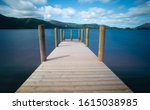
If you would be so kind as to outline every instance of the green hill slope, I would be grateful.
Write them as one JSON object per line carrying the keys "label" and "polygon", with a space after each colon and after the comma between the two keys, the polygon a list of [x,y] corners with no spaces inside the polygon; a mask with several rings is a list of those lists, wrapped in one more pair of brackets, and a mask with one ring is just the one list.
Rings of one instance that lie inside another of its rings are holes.
{"label": "green hill slope", "polygon": [[36,29],[37,28],[39,24],[44,24],[45,28],[54,28],[55,26],[56,25],[50,24],[50,23],[45,21],[32,18],[18,18],[8,17],[1,15],[0,16],[0,29]]}

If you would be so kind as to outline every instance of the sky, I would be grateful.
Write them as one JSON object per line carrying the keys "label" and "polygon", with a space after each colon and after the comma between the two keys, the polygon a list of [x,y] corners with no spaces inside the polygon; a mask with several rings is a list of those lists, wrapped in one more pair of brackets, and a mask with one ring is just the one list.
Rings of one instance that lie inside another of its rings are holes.
{"label": "sky", "polygon": [[135,27],[145,23],[150,23],[150,0],[0,0],[0,14],[11,17],[24,18],[35,18],[45,20],[45,21],[56,20],[64,22],[68,22],[82,24],[87,24],[94,23],[102,25],[106,25],[110,26],[126,28],[124,27]]}

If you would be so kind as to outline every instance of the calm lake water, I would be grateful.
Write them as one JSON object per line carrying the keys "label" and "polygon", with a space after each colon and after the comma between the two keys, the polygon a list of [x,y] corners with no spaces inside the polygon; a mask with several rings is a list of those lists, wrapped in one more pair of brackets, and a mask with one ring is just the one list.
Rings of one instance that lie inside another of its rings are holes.
{"label": "calm lake water", "polygon": [[[150,31],[148,30],[106,30],[105,50],[104,63],[125,83],[135,92],[150,92]],[[15,92],[18,87],[25,81],[38,66],[40,63],[39,49],[38,32],[36,29],[31,30],[0,30],[0,92]],[[98,34],[99,34],[98,30],[91,29],[90,32],[89,48],[97,55],[98,53]],[[47,56],[54,48],[54,31],[50,29],[45,29],[46,37],[46,50]],[[73,35],[74,38],[77,38],[77,30],[74,30]],[[66,30],[66,38],[69,38],[69,30]],[[85,38],[84,41],[85,43]]]}

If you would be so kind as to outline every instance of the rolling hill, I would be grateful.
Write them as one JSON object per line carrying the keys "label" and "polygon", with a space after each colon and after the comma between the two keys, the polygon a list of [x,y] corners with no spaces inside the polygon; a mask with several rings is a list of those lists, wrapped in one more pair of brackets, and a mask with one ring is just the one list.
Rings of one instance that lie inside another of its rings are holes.
{"label": "rolling hill", "polygon": [[137,27],[135,28],[137,29],[145,29],[149,30],[150,28],[150,23],[146,23],[141,25]]}
{"label": "rolling hill", "polygon": [[0,29],[36,29],[37,28],[39,24],[44,24],[45,28],[53,28],[56,26],[52,24],[51,24],[48,22],[42,20],[31,18],[18,18],[8,17],[1,15],[0,16]]}
{"label": "rolling hill", "polygon": [[87,28],[85,27],[94,28],[99,28],[99,25],[97,24],[82,24],[70,23],[62,22],[54,20],[51,20],[50,23],[55,25],[59,27],[68,28]]}
{"label": "rolling hill", "polygon": [[[44,24],[45,28],[56,28],[54,27],[61,28],[83,28],[90,27],[88,28],[98,29],[100,25],[96,24],[82,24],[72,23],[62,22],[54,20],[48,21],[50,22],[42,20],[33,18],[21,18],[7,17],[3,15],[0,14],[0,29],[37,29],[39,24]],[[144,24],[139,26],[135,28],[124,28],[125,29],[150,29],[150,23],[146,23]],[[107,29],[123,29],[123,28],[113,27],[107,26],[105,25]]]}
{"label": "rolling hill", "polygon": [[44,24],[45,28],[56,28],[54,27],[61,28],[87,28],[85,27],[94,28],[99,28],[99,25],[95,24],[82,24],[70,23],[62,22],[54,20],[52,20],[49,22],[46,21],[33,18],[21,18],[7,17],[3,15],[0,14],[0,29],[37,29],[37,28],[39,24]]}

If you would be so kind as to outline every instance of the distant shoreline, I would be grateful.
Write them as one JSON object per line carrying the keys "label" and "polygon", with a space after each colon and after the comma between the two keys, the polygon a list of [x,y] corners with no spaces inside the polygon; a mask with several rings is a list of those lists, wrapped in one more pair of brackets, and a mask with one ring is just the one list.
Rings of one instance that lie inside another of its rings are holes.
{"label": "distant shoreline", "polygon": [[[62,22],[54,20],[48,21],[50,22],[46,21],[33,18],[18,18],[8,17],[0,14],[0,29],[38,29],[38,25],[43,24],[46,30],[47,29],[54,29],[56,26],[56,28],[71,29],[81,29],[86,28],[95,29],[99,29],[99,26],[101,25],[95,24],[84,24],[68,23]],[[116,27],[112,27],[105,25],[103,25],[107,28],[105,29],[117,29],[134,30],[150,30],[150,23],[147,23],[143,24],[137,27],[133,28],[128,27],[124,28]]]}

